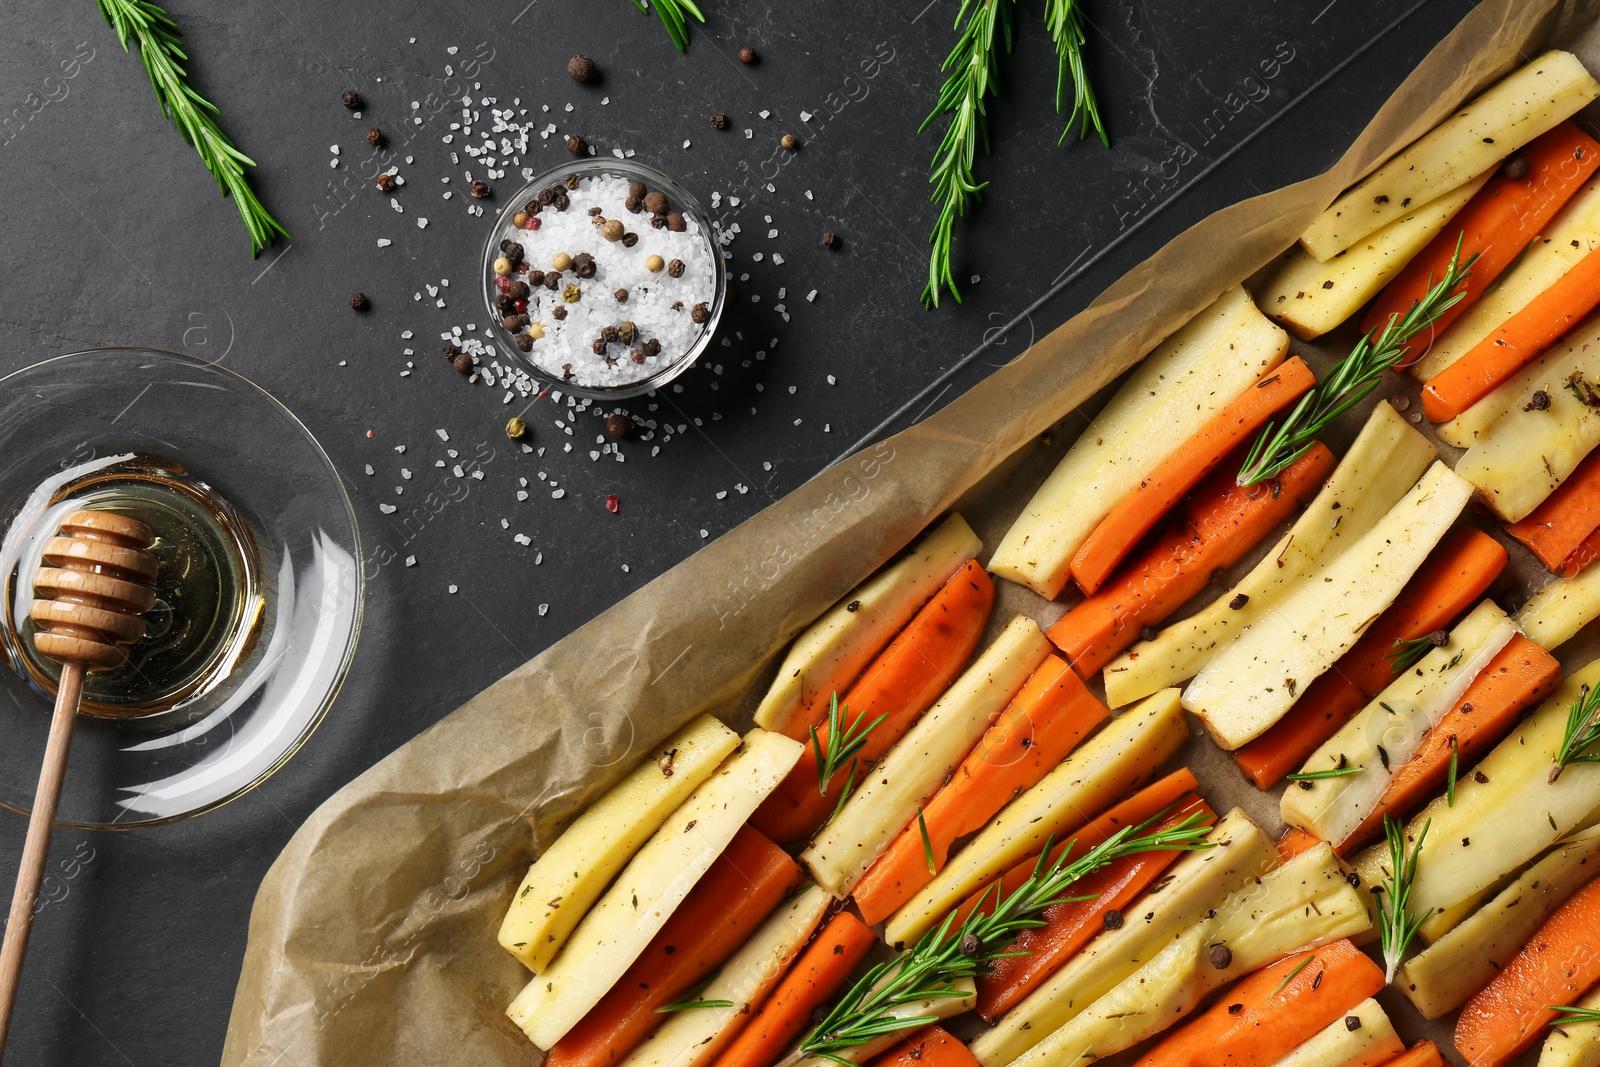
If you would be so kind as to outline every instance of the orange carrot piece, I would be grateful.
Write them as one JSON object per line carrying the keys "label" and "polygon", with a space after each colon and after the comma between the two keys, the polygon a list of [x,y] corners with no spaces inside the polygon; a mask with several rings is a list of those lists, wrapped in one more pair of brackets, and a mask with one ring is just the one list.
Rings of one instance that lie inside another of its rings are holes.
{"label": "orange carrot piece", "polygon": [[1527,517],[1506,527],[1509,534],[1526,545],[1549,570],[1558,571],[1600,526],[1600,451],[1590,453],[1557,489]]}
{"label": "orange carrot piece", "polygon": [[1474,604],[1501,572],[1508,558],[1505,548],[1486,533],[1469,527],[1459,527],[1447,534],[1404,588],[1399,596],[1334,667],[1317,678],[1287,715],[1254,740],[1234,752],[1235,763],[1262,791],[1270,788],[1299,767],[1395,677],[1388,654],[1397,641],[1410,640],[1443,628]]}
{"label": "orange carrot piece", "polygon": [[1321,838],[1301,828],[1292,826],[1287,828],[1276,844],[1281,859],[1285,862],[1321,843]]}
{"label": "orange carrot piece", "polygon": [[1439,721],[1413,756],[1395,771],[1377,807],[1337,850],[1346,855],[1381,836],[1384,814],[1402,818],[1417,809],[1445,787],[1452,751],[1456,751],[1458,768],[1472,767],[1479,756],[1509,732],[1525,710],[1548,696],[1561,681],[1561,667],[1557,660],[1534,642],[1517,634],[1477,675],[1459,701]]}
{"label": "orange carrot piece", "polygon": [[879,938],[851,912],[839,912],[801,954],[771,994],[714,1063],[713,1067],[771,1067],[813,1024],[813,1012],[831,998]]}
{"label": "orange carrot piece", "polygon": [[[1060,762],[1109,713],[1064,660],[1052,655],[1044,661],[958,769],[922,811],[936,869],[944,866],[954,841],[978,830],[1019,792],[1033,785]],[[921,824],[907,826],[862,878],[853,894],[864,921],[872,925],[883,921],[931,881]]]}
{"label": "orange carrot piece", "polygon": [[1569,556],[1564,559],[1555,571],[1560,577],[1571,578],[1580,573],[1598,558],[1600,558],[1600,527],[1595,532],[1589,535]]}
{"label": "orange carrot piece", "polygon": [[[871,730],[857,756],[856,782],[905,733],[955,679],[976,646],[987,622],[994,598],[993,581],[976,561],[968,561],[938,591],[846,694],[839,695],[843,724],[870,723],[885,713],[889,717]],[[825,792],[819,791],[816,747],[808,743],[798,763],[751,817],[751,824],[782,845],[806,840],[832,812],[849,776],[848,764],[838,770]],[[825,752],[832,741],[825,724],[816,729]]]}
{"label": "orange carrot piece", "polygon": [[978,1061],[964,1044],[936,1024],[913,1033],[907,1039],[873,1061],[871,1067],[979,1067]]}
{"label": "orange carrot piece", "polygon": [[1341,1017],[1385,986],[1382,970],[1347,939],[1295,954],[1250,974],[1221,996],[1214,1006],[1179,1028],[1136,1062],[1135,1067],[1268,1067],[1287,1055],[1310,1036]]}
{"label": "orange carrot piece", "polygon": [[607,994],[547,1053],[547,1067],[609,1067],[625,1058],[664,1018],[656,1009],[679,998],[726,960],[804,877],[797,864],[770,840],[748,825],[741,828],[646,948]]}
{"label": "orange carrot piece", "polygon": [[1509,320],[1489,334],[1463,356],[1425,384],[1421,392],[1423,410],[1429,420],[1436,423],[1453,419],[1521,370],[1600,303],[1600,250],[1589,252],[1554,283]]}
{"label": "orange carrot piece", "polygon": [[[1131,797],[1106,811],[1093,820],[1064,831],[1051,853],[1053,863],[1072,845],[1074,858],[1095,847],[1122,828],[1143,823],[1176,804],[1189,802],[1199,783],[1190,768],[1182,767],[1145,787]],[[1033,854],[1020,861],[998,879],[1001,896],[1008,895],[1029,878],[1038,859],[1038,854]],[[959,926],[993,889],[996,881],[992,880],[971,894],[956,910],[955,926]]]}
{"label": "orange carrot piece", "polygon": [[1436,1044],[1430,1040],[1422,1040],[1405,1052],[1381,1065],[1379,1067],[1446,1067],[1446,1063]]}
{"label": "orange carrot piece", "polygon": [[1071,564],[1072,575],[1085,594],[1096,593],[1113,571],[1179,501],[1240,444],[1246,442],[1275,412],[1293,402],[1315,384],[1315,375],[1299,357],[1294,357],[1275,367],[1231,402],[1184,442],[1114,506],[1080,547]]}
{"label": "orange carrot piece", "polygon": [[1548,1023],[1556,1015],[1551,1006],[1572,1005],[1600,980],[1600,878],[1588,883],[1552,914],[1531,941],[1462,1009],[1453,1035],[1456,1049],[1471,1067],[1498,1067],[1525,1051],[1543,1037]]}
{"label": "orange carrot piece", "polygon": [[[1045,926],[1023,930],[1007,951],[1020,954],[995,959],[989,971],[977,976],[978,1014],[990,1023],[1010,1009],[1064,964],[1105,927],[1107,913],[1120,910],[1145,889],[1181,855],[1178,849],[1124,856],[1072,884],[1070,895],[1089,899],[1058,903],[1040,914]],[[1202,815],[1208,824],[1215,822],[1215,814],[1204,801],[1191,795],[1153,829],[1166,829],[1193,815]]]}
{"label": "orange carrot piece", "polygon": [[[1498,278],[1600,164],[1600,143],[1567,120],[1531,141],[1518,154],[1528,163],[1524,177],[1493,176],[1449,223],[1382,291],[1363,320],[1362,329],[1366,334],[1381,328],[1394,316],[1403,317],[1434,283],[1443,278],[1460,238],[1463,261],[1475,254],[1479,256],[1459,290],[1466,296],[1438,318],[1430,330],[1419,332],[1409,346],[1415,352],[1423,351]],[[1406,366],[1411,360],[1403,359],[1396,369]]]}
{"label": "orange carrot piece", "polygon": [[1143,551],[1130,559],[1113,579],[1058,620],[1045,632],[1085,679],[1138,640],[1143,626],[1159,624],[1208,584],[1216,571],[1232,564],[1313,496],[1337,460],[1319,441],[1274,481],[1243,489],[1234,484],[1242,451],[1238,451],[1196,487],[1172,524]]}

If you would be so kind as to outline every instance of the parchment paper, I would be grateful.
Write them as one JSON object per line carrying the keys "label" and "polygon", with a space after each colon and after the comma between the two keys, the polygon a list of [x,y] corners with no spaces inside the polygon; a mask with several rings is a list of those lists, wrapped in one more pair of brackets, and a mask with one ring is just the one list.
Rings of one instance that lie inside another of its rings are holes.
{"label": "parchment paper", "polygon": [[[1335,166],[1317,178],[1239,203],[1200,222],[1119,280],[1084,311],[940,412],[818,477],[713,543],[498,682],[333,795],[300,829],[266,876],[257,897],[223,1057],[224,1067],[389,1067],[538,1064],[542,1057],[502,1013],[529,975],[494,940],[500,918],[526,866],[581,808],[627,771],[637,757],[695,713],[708,711],[743,729],[784,645],[805,625],[915,537],[932,520],[957,503],[991,548],[1084,421],[1078,409],[1218,292],[1257,273],[1290,246],[1313,215],[1376,165],[1444,118],[1455,106],[1547,47],[1567,47],[1600,72],[1600,0],[1485,0],[1409,77]],[[1270,830],[1278,825],[1276,797],[1245,786],[1226,755],[1199,738],[1184,753],[1215,806],[1242,804]],[[997,621],[1020,609],[1047,623],[1063,610],[1005,582]],[[1442,1036],[1396,996],[1385,1002],[1405,1037]],[[1353,339],[1346,330],[1325,345],[1294,347],[1321,369]]]}

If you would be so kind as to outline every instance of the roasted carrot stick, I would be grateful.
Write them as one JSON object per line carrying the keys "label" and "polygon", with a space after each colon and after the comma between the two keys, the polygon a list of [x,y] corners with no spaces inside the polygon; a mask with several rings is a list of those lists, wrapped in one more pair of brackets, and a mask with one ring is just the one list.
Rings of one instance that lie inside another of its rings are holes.
{"label": "roasted carrot stick", "polygon": [[[1108,717],[1106,709],[1062,659],[1052,655],[1044,661],[967,758],[922,811],[936,869],[945,864],[953,842],[979,829],[1021,790],[1031,787],[1067,755],[1088,732]],[[931,881],[921,824],[908,826],[866,873],[853,894],[864,921],[872,925],[883,921]]]}
{"label": "roasted carrot stick", "polygon": [[939,1026],[929,1026],[912,1034],[904,1041],[872,1062],[872,1067],[979,1067],[978,1062],[966,1046]]}
{"label": "roasted carrot stick", "polygon": [[1276,844],[1281,859],[1286,862],[1322,842],[1321,838],[1301,828],[1292,826],[1287,828]]}
{"label": "roasted carrot stick", "polygon": [[[841,699],[841,723],[863,727],[885,714],[889,717],[871,730],[857,756],[856,782],[917,720],[957,676],[980,639],[994,601],[993,581],[976,561],[968,561],[944,585]],[[751,824],[782,845],[806,840],[831,813],[849,777],[848,764],[838,769],[824,794],[820,789],[816,747],[808,744],[796,766],[751,817]],[[825,724],[816,730],[825,752],[832,741]]]}
{"label": "roasted carrot stick", "polygon": [[1589,454],[1557,489],[1527,517],[1506,527],[1508,533],[1526,545],[1549,570],[1558,571],[1600,526],[1600,450]]}
{"label": "roasted carrot stick", "polygon": [[1453,419],[1521,370],[1600,303],[1600,250],[1590,251],[1553,284],[1508,321],[1497,328],[1454,363],[1426,383],[1421,392],[1423,410],[1429,420],[1436,423]]}
{"label": "roasted carrot stick", "polygon": [[[1046,925],[1023,930],[1008,951],[1019,954],[995,959],[990,970],[977,976],[978,1013],[990,1023],[1010,1009],[1066,962],[1105,927],[1107,914],[1120,910],[1144,890],[1181,854],[1177,850],[1169,850],[1126,856],[1075,882],[1068,891],[1071,896],[1090,898],[1057,904],[1045,910],[1040,917]],[[1190,796],[1156,827],[1168,828],[1198,813],[1213,823],[1216,815],[1202,799]]]}
{"label": "roasted carrot stick", "polygon": [[1434,283],[1443,277],[1460,238],[1462,257],[1479,256],[1461,287],[1466,296],[1437,319],[1431,329],[1420,332],[1410,344],[1412,356],[1400,361],[1407,366],[1415,354],[1425,350],[1513,261],[1600,164],[1600,144],[1567,120],[1533,140],[1518,153],[1528,163],[1524,177],[1514,179],[1502,173],[1490,179],[1446,226],[1381,292],[1361,324],[1364,332],[1380,329],[1394,316],[1403,317]]}
{"label": "roasted carrot stick", "polygon": [[792,889],[803,881],[799,865],[763,835],[747,825],[742,827],[639,957],[598,1004],[546,1054],[548,1067],[609,1067],[625,1058],[663,1019],[656,1009],[675,1001],[726,960]]}
{"label": "roasted carrot stick", "polygon": [[839,989],[871,947],[877,943],[877,936],[850,911],[839,912],[796,960],[770,996],[717,1059],[712,1067],[769,1067],[813,1024],[812,1013]]}
{"label": "roasted carrot stick", "polygon": [[1092,595],[1177,502],[1274,414],[1313,387],[1316,377],[1299,357],[1294,357],[1277,366],[1237,397],[1175,450],[1113,507],[1081,546],[1070,565],[1074,579],[1084,592]]}
{"label": "roasted carrot stick", "polygon": [[1571,578],[1580,573],[1598,558],[1600,558],[1600,527],[1593,532],[1561,562],[1556,572],[1560,577]]}
{"label": "roasted carrot stick", "polygon": [[1468,768],[1513,727],[1524,711],[1549,695],[1561,681],[1561,665],[1548,652],[1524,636],[1516,635],[1478,674],[1456,705],[1441,718],[1412,757],[1395,771],[1377,807],[1337,850],[1346,855],[1380,837],[1385,813],[1402,819],[1445,788],[1452,752],[1456,753],[1458,768]]}
{"label": "roasted carrot stick", "polygon": [[1473,604],[1499,575],[1507,560],[1507,550],[1487,534],[1469,527],[1460,527],[1447,534],[1389,607],[1332,669],[1317,678],[1289,713],[1256,739],[1234,752],[1235,761],[1260,789],[1268,789],[1297,768],[1359,710],[1393,680],[1392,662],[1388,657],[1396,642],[1414,639],[1444,627]]}
{"label": "roasted carrot stick", "polygon": [[[1156,816],[1169,807],[1192,800],[1191,794],[1198,784],[1193,772],[1183,767],[1150,784],[1128,799],[1108,810],[1086,824],[1065,833],[1071,835],[1057,842],[1052,851],[1052,863],[1071,847],[1074,857],[1098,845],[1124,827],[1137,825]],[[1039,857],[1035,853],[1020,861],[998,879],[1001,896],[1009,894],[1028,879]],[[956,910],[955,926],[959,926],[983,900],[986,894],[993,894],[996,881],[992,880],[972,893]]]}
{"label": "roasted carrot stick", "polygon": [[1541,929],[1495,977],[1462,1008],[1454,1034],[1455,1047],[1471,1067],[1499,1067],[1543,1038],[1547,1023],[1556,1015],[1551,1006],[1571,1005],[1600,979],[1600,879],[1593,880],[1579,890],[1547,920]]}
{"label": "roasted carrot stick", "polygon": [[1307,952],[1299,952],[1249,975],[1225,993],[1215,1005],[1166,1038],[1136,1062],[1135,1067],[1267,1067],[1286,1056],[1303,1041],[1382,989],[1385,983],[1382,970],[1346,938]]}
{"label": "roasted carrot stick", "polygon": [[1389,1060],[1379,1067],[1446,1067],[1446,1063],[1436,1044],[1430,1040],[1422,1040],[1400,1055]]}
{"label": "roasted carrot stick", "polygon": [[1172,522],[1146,549],[1132,557],[1107,584],[1067,613],[1045,632],[1083,678],[1088,678],[1138,640],[1143,626],[1159,624],[1208,584],[1214,572],[1235,562],[1315,494],[1337,459],[1320,442],[1281,474],[1277,481],[1240,489],[1234,482],[1243,453],[1239,450],[1197,486]]}

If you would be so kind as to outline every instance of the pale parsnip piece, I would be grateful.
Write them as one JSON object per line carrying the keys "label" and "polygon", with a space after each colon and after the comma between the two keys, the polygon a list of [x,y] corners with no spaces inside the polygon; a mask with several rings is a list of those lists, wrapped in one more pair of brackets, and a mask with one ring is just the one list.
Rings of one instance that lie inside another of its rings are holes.
{"label": "pale parsnip piece", "polygon": [[[977,1006],[975,983],[972,978],[963,978],[950,983],[950,989],[959,991],[964,995],[957,997],[933,997],[896,1007],[883,1014],[897,1020],[930,1020],[936,1023],[971,1010]],[[853,1048],[838,1050],[834,1055],[853,1063],[864,1063],[890,1048],[903,1042],[910,1033],[928,1024],[927,1022],[912,1022],[903,1029],[890,1032]],[[801,1058],[796,1065],[790,1058],[779,1062],[783,1067],[831,1067],[834,1061],[818,1056]]]}
{"label": "pale parsnip piece", "polygon": [[746,735],[741,746],[675,810],[632,860],[578,926],[551,964],[520,991],[506,1013],[539,1048],[548,1050],[598,1002],[639,955],[754,810],[796,764],[804,746],[782,735],[755,729]]}
{"label": "pale parsnip piece", "polygon": [[1498,82],[1339,198],[1313,221],[1301,238],[1306,248],[1324,261],[1370,233],[1404,215],[1413,204],[1426,203],[1491,168],[1526,143],[1550,129],[1600,95],[1600,88],[1574,54],[1552,50]]}
{"label": "pale parsnip piece", "polygon": [[1589,566],[1572,578],[1551,580],[1528,599],[1516,619],[1527,637],[1549,651],[1564,643],[1600,614],[1600,566]]}
{"label": "pale parsnip piece", "polygon": [[1438,461],[1400,502],[1353,546],[1310,580],[1302,583],[1212,659],[1184,692],[1183,705],[1197,715],[1221,747],[1232,751],[1265,731],[1287,712],[1305,689],[1355,643],[1367,626],[1389,606],[1471,497],[1472,486]]}
{"label": "pale parsnip piece", "polygon": [[[1346,871],[1325,841],[1288,861],[1232,895],[1214,913],[1203,918],[1120,983],[1015,1061],[1020,1067],[1047,1067],[1095,1060],[1122,1051],[1178,1022],[1216,989],[1290,953],[1363,932],[1371,926],[1364,898],[1346,879]],[[1227,967],[1217,967],[1212,955],[1220,944],[1232,954]]]}
{"label": "pale parsnip piece", "polygon": [[1436,1018],[1462,1005],[1498,973],[1534,935],[1550,915],[1575,892],[1594,877],[1600,864],[1600,828],[1589,828],[1558,842],[1501,892],[1456,927],[1402,966],[1396,983],[1426,1018]]}
{"label": "pale parsnip piece", "polygon": [[796,714],[807,708],[825,708],[832,692],[843,693],[952,574],[981,551],[982,543],[959,513],[950,515],[901,560],[880,571],[826,612],[795,640],[755,714],[756,725],[768,730],[787,733]]}
{"label": "pale parsnip piece", "polygon": [[1061,844],[1070,836],[1068,831],[1154,779],[1161,766],[1188,741],[1188,732],[1177,690],[1169,688],[1115,718],[1032,787],[1013,800],[919,892],[889,919],[884,932],[887,942],[911,944],[974,891],[1030,855],[1042,851],[1048,839]]}
{"label": "pale parsnip piece", "polygon": [[[1312,574],[1327,566],[1371,528],[1412,488],[1437,454],[1435,447],[1388,404],[1377,404],[1354,443],[1319,492],[1277,544],[1243,579],[1196,614],[1166,626],[1153,641],[1140,642],[1108,664],[1103,672],[1109,706],[1118,707],[1194,676],[1238,631],[1264,617],[1278,600]],[[1241,595],[1246,599],[1242,608],[1229,607]]]}
{"label": "pale parsnip piece", "polygon": [[1273,320],[1303,340],[1311,340],[1334,329],[1361,309],[1431,241],[1490,177],[1491,170],[1390,222],[1324,262],[1297,245],[1257,299],[1258,306]]}
{"label": "pale parsnip piece", "polygon": [[1068,583],[1072,555],[1115,504],[1189,436],[1288,354],[1288,336],[1259,312],[1241,287],[1226,292],[1145,357],[1032,497],[1001,542],[990,561],[989,570],[1053,600]]}
{"label": "pale parsnip piece", "polygon": [[831,903],[830,896],[813,886],[803,889],[776,910],[721,967],[714,978],[696,995],[702,1001],[731,1001],[733,1006],[700,1008],[664,1014],[662,1024],[624,1059],[621,1067],[701,1067],[715,1060],[753,1010],[772,991],[822,919]]}
{"label": "pale parsnip piece", "polygon": [[[1554,695],[1494,748],[1471,772],[1463,771],[1458,780],[1453,808],[1442,795],[1410,820],[1405,830],[1409,851],[1425,824],[1432,822],[1420,855],[1410,900],[1413,915],[1451,906],[1533,860],[1541,851],[1579,825],[1600,803],[1600,764],[1568,765],[1555,783],[1548,780],[1564,733],[1570,705],[1583,685],[1600,685],[1599,659],[1567,677]],[[1359,853],[1352,862],[1365,885],[1379,884],[1386,878],[1387,850],[1381,842]]]}
{"label": "pale parsnip piece", "polygon": [[[1347,1015],[1333,1021],[1277,1062],[1273,1067],[1373,1067],[1385,1063],[1404,1052],[1405,1046],[1394,1029],[1392,1023],[1377,1001],[1369,998],[1351,1010]],[[1359,1022],[1353,1029],[1347,1020],[1353,1017]]]}
{"label": "pale parsnip piece", "polygon": [[1052,649],[1035,621],[1019,614],[950,687],[933,707],[893,746],[800,857],[818,884],[837,896],[844,897],[888,844],[915,817],[919,806],[958,765]]}
{"label": "pale parsnip piece", "polygon": [[[1466,450],[1493,437],[1502,422],[1517,419],[1527,422],[1530,415],[1552,415],[1552,410],[1541,407],[1534,394],[1545,392],[1554,410],[1557,402],[1566,400],[1568,408],[1577,406],[1577,399],[1567,388],[1567,381],[1577,372],[1593,384],[1595,375],[1596,341],[1600,339],[1600,315],[1595,315],[1573,327],[1571,331],[1523,369],[1454,419],[1437,425],[1434,432],[1447,443]],[[1537,431],[1540,424],[1531,422],[1529,429]],[[1530,463],[1540,463],[1536,452]]]}
{"label": "pale parsnip piece", "polygon": [[[1456,471],[1475,486],[1483,500],[1507,523],[1524,519],[1569,475],[1600,441],[1600,401],[1591,406],[1577,393],[1600,388],[1600,314],[1590,318],[1502,389],[1512,389],[1513,401],[1494,422],[1478,434],[1456,464]],[[1542,390],[1548,403],[1533,403],[1532,394]],[[1476,406],[1453,422],[1458,424],[1472,415]],[[1496,400],[1493,393],[1479,404]]]}
{"label": "pale parsnip piece", "polygon": [[1103,931],[1018,1004],[972,1041],[970,1050],[983,1067],[1005,1067],[1100,998],[1233,894],[1281,864],[1274,842],[1237,807],[1220,819],[1206,839],[1217,847],[1188,853],[1178,859],[1167,875],[1125,910],[1132,919],[1119,929]]}
{"label": "pale parsnip piece", "polygon": [[1485,600],[1453,629],[1448,644],[1430,651],[1416,666],[1400,675],[1308,759],[1302,770],[1308,773],[1355,766],[1356,773],[1298,783],[1282,793],[1281,814],[1285,823],[1309,831],[1321,839],[1336,843],[1345,841],[1375,809],[1396,772],[1408,762],[1441,718],[1458,702],[1476,676],[1515,635],[1515,625],[1493,601]]}
{"label": "pale parsnip piece", "polygon": [[[1600,1067],[1600,1022],[1567,1023],[1559,1028],[1552,1028],[1542,1048],[1537,1067]],[[1600,1011],[1600,986],[1578,1000],[1575,1006],[1593,1011]]]}
{"label": "pale parsnip piece", "polygon": [[1518,261],[1462,313],[1409,369],[1411,374],[1423,382],[1441,373],[1545,291],[1589,252],[1600,247],[1600,178],[1591,178],[1546,227],[1547,232],[1533,238]]}
{"label": "pale parsnip piece", "polygon": [[739,736],[712,716],[700,715],[664,742],[638,767],[579,816],[529,868],[501,925],[498,942],[534,972],[541,973],[621,868],[701,782],[705,781],[739,744]]}

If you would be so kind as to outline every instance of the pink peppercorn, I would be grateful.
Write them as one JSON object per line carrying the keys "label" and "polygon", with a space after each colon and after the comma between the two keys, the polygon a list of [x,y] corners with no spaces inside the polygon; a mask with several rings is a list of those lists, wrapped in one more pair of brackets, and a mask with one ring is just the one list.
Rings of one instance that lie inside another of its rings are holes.
{"label": "pink peppercorn", "polygon": [[527,311],[528,302],[524,299],[515,301],[514,305],[516,313],[520,314]]}
{"label": "pink peppercorn", "polygon": [[611,494],[606,497],[605,506],[607,511],[614,514],[619,512],[620,506],[619,498],[615,494]]}
{"label": "pink peppercorn", "polygon": [[535,217],[530,217],[524,225],[524,228],[531,231],[540,229],[541,224],[540,218]]}
{"label": "pink peppercorn", "polygon": [[503,293],[509,291],[512,284],[510,278],[502,276],[495,279],[495,283],[498,289]]}

